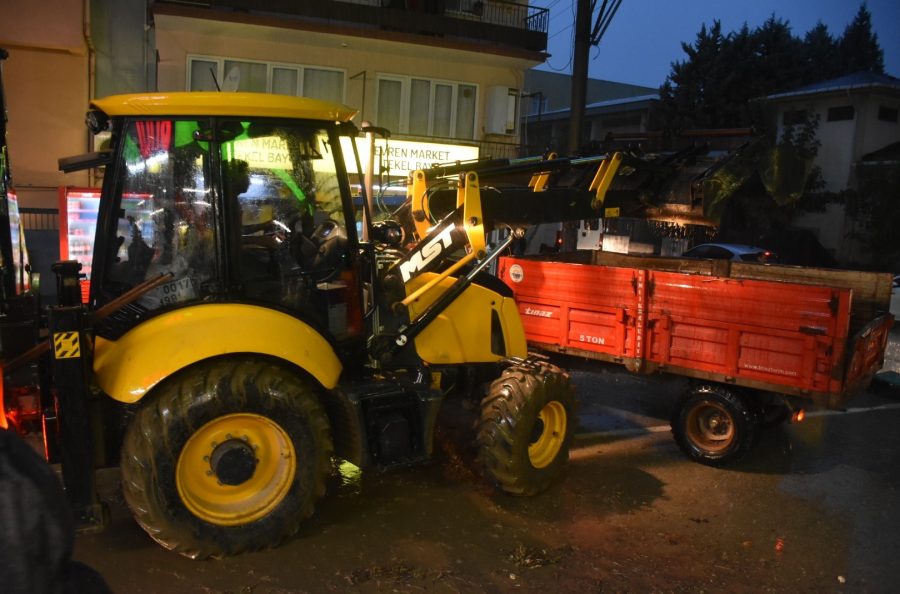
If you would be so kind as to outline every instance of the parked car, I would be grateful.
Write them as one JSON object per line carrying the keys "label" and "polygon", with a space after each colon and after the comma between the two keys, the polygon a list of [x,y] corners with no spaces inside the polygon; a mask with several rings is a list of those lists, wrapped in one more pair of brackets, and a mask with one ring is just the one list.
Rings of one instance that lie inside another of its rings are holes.
{"label": "parked car", "polygon": [[695,246],[683,253],[681,257],[705,259],[720,259],[747,262],[772,263],[777,261],[777,256],[772,252],[763,248],[739,244],[713,243],[707,243]]}

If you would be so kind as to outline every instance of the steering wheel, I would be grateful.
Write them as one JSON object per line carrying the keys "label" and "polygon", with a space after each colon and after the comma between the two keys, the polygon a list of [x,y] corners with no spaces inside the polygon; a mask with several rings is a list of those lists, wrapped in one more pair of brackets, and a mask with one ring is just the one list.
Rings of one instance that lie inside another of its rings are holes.
{"label": "steering wheel", "polygon": [[346,231],[340,224],[332,219],[327,219],[315,227],[309,237],[299,233],[294,234],[291,245],[292,254],[305,272],[312,274],[319,281],[330,279],[339,268],[344,254],[347,242]]}
{"label": "steering wheel", "polygon": [[315,242],[320,245],[329,240],[333,237],[333,234],[342,232],[342,228],[337,222],[332,219],[327,219],[316,226],[311,235],[311,239]]}

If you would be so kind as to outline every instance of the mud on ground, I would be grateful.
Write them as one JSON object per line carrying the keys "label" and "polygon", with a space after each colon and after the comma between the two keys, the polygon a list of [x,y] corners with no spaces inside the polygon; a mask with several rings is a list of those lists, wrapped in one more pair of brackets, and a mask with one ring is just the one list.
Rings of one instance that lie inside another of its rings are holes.
{"label": "mud on ground", "polygon": [[[531,498],[513,498],[491,489],[472,469],[464,421],[440,432],[433,464],[385,473],[361,473],[351,468],[337,469],[329,492],[297,536],[275,549],[220,560],[192,561],[161,549],[132,521],[119,493],[115,471],[102,474],[102,494],[112,505],[112,525],[105,533],[78,536],[76,557],[101,571],[116,592],[272,593],[375,592],[493,593],[518,592],[590,593],[595,592],[879,592],[879,587],[847,573],[852,519],[788,492],[778,485],[797,468],[796,438],[787,430],[765,439],[757,456],[733,470],[713,469],[685,461],[665,432],[653,432],[627,439],[596,439],[575,444],[566,478],[544,495]],[[457,422],[473,412],[461,409]]]}

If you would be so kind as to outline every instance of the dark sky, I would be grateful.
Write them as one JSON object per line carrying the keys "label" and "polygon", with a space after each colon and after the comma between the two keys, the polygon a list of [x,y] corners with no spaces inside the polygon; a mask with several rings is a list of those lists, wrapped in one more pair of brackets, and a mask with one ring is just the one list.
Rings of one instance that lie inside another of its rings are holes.
{"label": "dark sky", "polygon": [[[802,37],[821,20],[835,37],[840,36],[857,13],[861,2],[854,0],[623,0],[598,48],[591,48],[589,77],[656,87],[660,86],[670,72],[671,63],[686,58],[680,42],[693,43],[702,24],[720,19],[723,33],[739,30],[745,22],[752,30],[773,15],[788,22],[795,36]],[[540,69],[571,73],[572,33],[575,0],[542,0],[531,4],[550,9],[550,21],[548,51],[552,56]],[[900,77],[900,0],[868,0],[867,7],[872,16],[873,29],[884,52],[884,65],[887,74]]]}

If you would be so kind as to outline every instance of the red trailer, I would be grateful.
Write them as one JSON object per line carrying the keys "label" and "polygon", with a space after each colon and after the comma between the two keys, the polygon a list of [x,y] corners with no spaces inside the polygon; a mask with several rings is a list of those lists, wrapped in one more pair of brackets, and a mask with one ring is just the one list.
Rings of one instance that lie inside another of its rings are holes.
{"label": "red trailer", "polygon": [[693,459],[707,463],[723,463],[740,457],[754,445],[767,410],[795,410],[798,397],[829,408],[840,408],[848,397],[865,388],[882,365],[889,332],[894,320],[889,311],[892,280],[889,274],[675,258],[625,256],[601,252],[584,252],[547,257],[501,258],[498,275],[514,290],[527,338],[532,348],[618,363],[637,373],[668,372],[696,379],[672,415],[673,432],[680,446]]}

